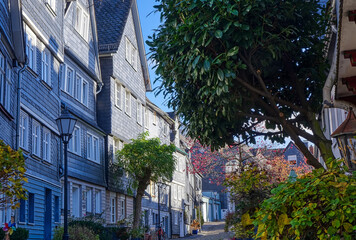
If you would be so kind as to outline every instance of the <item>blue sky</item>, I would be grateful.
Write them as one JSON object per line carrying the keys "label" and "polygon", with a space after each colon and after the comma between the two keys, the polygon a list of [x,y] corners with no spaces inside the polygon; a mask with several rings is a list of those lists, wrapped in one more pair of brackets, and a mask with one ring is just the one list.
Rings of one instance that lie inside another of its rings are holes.
{"label": "blue sky", "polygon": [[[141,25],[144,41],[148,40],[148,36],[152,35],[155,29],[159,26],[160,22],[160,14],[152,12],[154,11],[153,6],[157,4],[155,0],[137,0],[138,8],[140,17]],[[173,110],[168,108],[163,96],[162,94],[156,97],[153,92],[149,92],[151,93],[147,93],[147,96],[150,100],[164,111],[168,112]],[[152,65],[149,64],[150,72],[150,77],[152,84],[153,89],[154,88],[160,85],[153,83],[156,77],[152,69]],[[150,48],[145,44],[146,53],[148,53]]]}

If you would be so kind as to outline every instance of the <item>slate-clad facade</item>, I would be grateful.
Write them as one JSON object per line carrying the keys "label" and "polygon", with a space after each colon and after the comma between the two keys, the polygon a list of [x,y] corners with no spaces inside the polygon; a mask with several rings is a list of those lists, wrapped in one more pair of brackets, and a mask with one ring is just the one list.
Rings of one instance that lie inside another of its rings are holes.
{"label": "slate-clad facade", "polygon": [[[191,187],[197,185],[194,178],[185,172],[190,158],[182,148],[180,140],[177,119],[171,118],[146,98],[146,92],[152,90],[149,75],[136,0],[82,0],[70,1],[48,0],[0,0],[0,139],[13,148],[24,152],[28,182],[24,184],[27,191],[27,200],[21,200],[19,209],[12,212],[8,206],[0,206],[0,225],[9,221],[11,216],[15,216],[18,226],[29,230],[30,239],[53,239],[54,228],[63,224],[63,146],[55,121],[65,107],[78,119],[68,146],[69,212],[71,218],[80,218],[90,215],[103,218],[105,225],[114,225],[123,218],[129,219],[133,215],[135,192],[129,191],[130,180],[123,171],[120,176],[112,167],[116,151],[145,131],[149,131],[151,137],[159,137],[164,145],[173,142],[177,145],[176,155],[178,164],[172,182],[161,187],[161,219],[158,219],[158,186],[154,182],[149,186],[142,204],[144,216],[141,223],[153,229],[160,221],[169,236],[183,237],[187,232],[187,226],[184,226],[184,211],[188,211],[187,204],[191,203],[189,210],[193,215],[194,197],[199,190]],[[188,191],[190,200],[186,199]]]}
{"label": "slate-clad facade", "polygon": [[102,87],[100,72],[98,51],[97,44],[97,37],[96,24],[93,1],[91,0],[79,0],[68,3],[65,8],[63,30],[64,36],[64,62],[61,67],[61,101],[62,105],[68,108],[74,116],[78,119],[71,141],[69,142],[68,163],[70,210],[71,217],[75,218],[79,218],[90,215],[94,215],[105,216],[107,210],[105,204],[105,189],[106,185],[105,176],[105,160],[104,156],[105,134],[99,127],[97,123],[96,106],[97,95],[100,91]]}
{"label": "slate-clad facade", "polygon": [[58,216],[59,200],[61,193],[59,170],[60,160],[60,141],[55,120],[60,114],[60,96],[59,83],[60,65],[63,60],[63,37],[62,32],[63,14],[62,16],[63,4],[59,0],[55,6],[50,6],[42,1],[22,1],[22,13],[25,35],[26,56],[28,65],[21,78],[21,86],[20,99],[21,103],[20,122],[20,140],[19,145],[25,154],[28,180],[24,187],[28,190],[28,200],[21,202],[20,214],[19,226],[30,230],[30,239],[51,239],[54,228],[60,221]]}
{"label": "slate-clad facade", "polygon": [[115,152],[122,148],[123,144],[128,142],[144,131],[143,120],[144,122],[144,107],[146,103],[145,95],[147,90],[150,90],[150,86],[144,49],[136,1],[121,1],[117,0],[111,1],[105,0],[103,1],[95,0],[95,11],[97,20],[98,30],[99,49],[102,78],[104,84],[101,92],[98,96],[98,109],[97,113],[99,126],[106,132],[106,143],[107,179],[108,184],[106,196],[108,205],[112,211],[106,217],[107,223],[115,224],[119,220],[132,216],[133,212],[133,196],[129,189],[129,180],[125,175],[121,176],[116,174],[114,169],[111,168],[111,164],[115,161]]}

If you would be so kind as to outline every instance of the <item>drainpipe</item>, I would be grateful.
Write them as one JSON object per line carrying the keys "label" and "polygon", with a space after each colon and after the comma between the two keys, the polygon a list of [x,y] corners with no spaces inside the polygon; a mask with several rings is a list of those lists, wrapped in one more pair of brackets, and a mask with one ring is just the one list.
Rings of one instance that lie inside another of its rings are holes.
{"label": "drainpipe", "polygon": [[101,82],[97,85],[99,85],[99,88],[96,92],[96,94],[99,94],[101,92],[104,85],[104,84],[105,83]]}
{"label": "drainpipe", "polygon": [[26,61],[23,67],[18,71],[17,88],[17,104],[16,123],[16,134],[15,145],[15,149],[19,149],[20,133],[20,109],[21,109],[20,105],[21,101],[20,102],[21,96],[21,91],[22,89],[21,84],[22,74],[28,66],[28,61],[26,57]]}

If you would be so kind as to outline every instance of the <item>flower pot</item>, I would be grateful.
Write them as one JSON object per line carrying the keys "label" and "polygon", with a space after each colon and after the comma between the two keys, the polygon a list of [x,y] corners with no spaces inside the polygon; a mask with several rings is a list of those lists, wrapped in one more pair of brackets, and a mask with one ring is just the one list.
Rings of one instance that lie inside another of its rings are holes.
{"label": "flower pot", "polygon": [[198,230],[192,230],[192,234],[198,234]]}

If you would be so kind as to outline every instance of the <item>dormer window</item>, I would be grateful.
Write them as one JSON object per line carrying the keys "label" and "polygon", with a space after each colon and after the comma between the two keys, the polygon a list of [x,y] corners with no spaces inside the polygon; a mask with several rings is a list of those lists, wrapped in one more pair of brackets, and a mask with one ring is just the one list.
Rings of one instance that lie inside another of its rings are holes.
{"label": "dormer window", "polygon": [[88,41],[89,25],[89,16],[80,5],[77,4],[76,13],[75,24],[75,28],[80,35],[86,40],[84,41]]}

